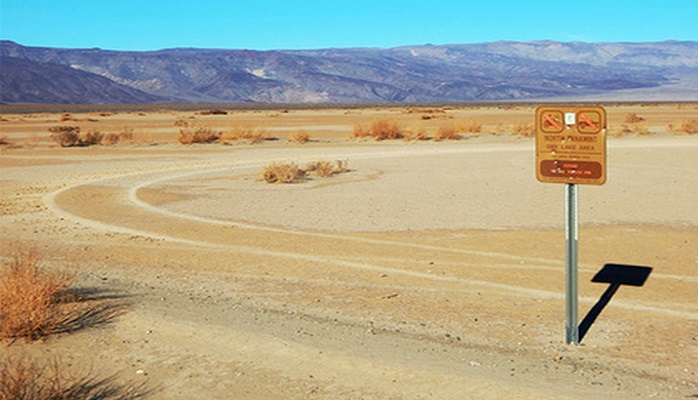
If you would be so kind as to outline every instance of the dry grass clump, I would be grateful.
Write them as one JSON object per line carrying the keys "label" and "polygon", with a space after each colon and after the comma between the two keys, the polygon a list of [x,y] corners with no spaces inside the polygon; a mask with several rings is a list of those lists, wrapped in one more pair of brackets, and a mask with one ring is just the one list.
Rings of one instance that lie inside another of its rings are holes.
{"label": "dry grass clump", "polygon": [[534,137],[536,133],[535,126],[530,123],[518,123],[512,127],[511,133],[516,136],[523,137],[527,138]]}
{"label": "dry grass clump", "polygon": [[400,124],[395,120],[387,118],[380,118],[373,121],[367,126],[363,124],[354,125],[353,138],[372,138],[376,140],[392,140],[404,138]]}
{"label": "dry grass clump", "polygon": [[341,173],[349,172],[348,161],[344,160],[338,160],[334,163],[327,161],[316,161],[308,163],[305,169],[300,168],[297,164],[288,162],[276,162],[266,165],[262,170],[262,179],[268,183],[299,183],[305,180],[311,172],[318,177],[325,178]]}
{"label": "dry grass clump", "polygon": [[133,136],[132,129],[126,128],[122,133],[110,133],[106,134],[96,130],[91,130],[82,134],[80,126],[55,126],[49,128],[51,138],[62,147],[84,146],[99,145],[106,141],[107,144],[115,144],[122,140],[131,140]]}
{"label": "dry grass clump", "polygon": [[307,174],[309,172],[313,172],[319,177],[324,178],[329,177],[336,174],[343,173],[349,171],[348,161],[344,160],[338,160],[333,163],[326,161],[317,161],[308,163],[305,170]]}
{"label": "dry grass clump", "polygon": [[649,128],[643,124],[634,124],[630,126],[626,124],[622,124],[617,128],[610,131],[609,134],[614,137],[621,137],[629,135],[636,134],[642,136],[650,134]]}
{"label": "dry grass clump", "polygon": [[282,162],[275,162],[265,166],[262,171],[262,179],[268,183],[297,183],[303,181],[305,178],[305,171],[298,167],[298,165],[294,163]]}
{"label": "dry grass clump", "polygon": [[80,127],[76,126],[57,126],[48,128],[51,133],[51,138],[55,141],[62,147],[71,147],[80,144]]}
{"label": "dry grass clump", "polygon": [[0,145],[6,145],[11,144],[7,136],[0,136]]}
{"label": "dry grass clump", "polygon": [[256,144],[269,139],[268,133],[265,129],[261,128],[244,126],[235,126],[227,133],[222,136],[221,140],[226,141],[246,141],[252,144]]}
{"label": "dry grass clump", "polygon": [[81,375],[68,373],[66,366],[56,360],[48,364],[41,364],[26,357],[20,358],[8,358],[0,358],[0,399],[5,400],[82,400],[137,399],[146,393],[137,393],[142,386],[128,388],[112,383],[110,379],[99,379],[91,374]]}
{"label": "dry grass clump", "polygon": [[24,337],[32,341],[55,331],[61,324],[65,323],[67,311],[61,306],[67,303],[66,297],[73,278],[65,274],[51,273],[40,271],[37,252],[25,251],[17,254],[0,270],[0,324],[0,339]]}
{"label": "dry grass clump", "polygon": [[636,113],[627,113],[625,117],[625,122],[628,123],[637,123],[641,122],[645,120],[646,119],[642,117],[637,115]]}
{"label": "dry grass clump", "polygon": [[434,140],[438,141],[449,140],[458,140],[462,139],[462,135],[458,133],[460,131],[458,127],[454,124],[443,125],[438,127],[435,134]]}
{"label": "dry grass clump", "polygon": [[196,127],[192,128],[186,128],[180,129],[178,137],[178,142],[185,145],[197,143],[211,143],[219,140],[222,134],[209,128],[205,127]]}
{"label": "dry grass clump", "polygon": [[121,132],[115,133],[110,133],[106,134],[104,138],[105,142],[109,145],[115,145],[123,141],[133,141],[133,129],[126,127]]}
{"label": "dry grass clump", "polygon": [[87,131],[81,138],[81,144],[86,146],[91,145],[97,145],[101,144],[103,139],[105,135],[102,133],[98,131]]}
{"label": "dry grass clump", "polygon": [[310,136],[307,132],[302,130],[300,130],[293,132],[289,137],[289,141],[295,143],[306,143],[310,140]]}
{"label": "dry grass clump", "polygon": [[698,119],[691,119],[689,120],[684,120],[677,128],[673,124],[669,124],[668,130],[672,132],[677,132],[691,134],[698,134]]}
{"label": "dry grass clump", "polygon": [[227,115],[228,113],[227,111],[221,110],[201,110],[203,111],[199,111],[197,114],[206,116],[209,115]]}

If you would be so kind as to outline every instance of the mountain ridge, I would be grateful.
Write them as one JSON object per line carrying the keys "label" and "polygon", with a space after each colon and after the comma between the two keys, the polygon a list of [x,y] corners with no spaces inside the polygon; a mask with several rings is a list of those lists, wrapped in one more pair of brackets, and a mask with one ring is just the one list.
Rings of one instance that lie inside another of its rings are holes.
{"label": "mountain ridge", "polygon": [[[310,50],[269,50],[180,48],[138,52],[93,49],[74,49],[24,46],[4,39],[0,46],[0,100],[6,103],[130,103],[185,102],[200,103],[310,103],[511,101],[599,96],[612,99],[614,93],[636,93],[639,97],[646,89],[661,98],[662,88],[669,87],[665,100],[697,100],[698,94],[697,80],[684,78],[698,75],[698,41],[671,41],[647,43],[600,43],[537,41],[517,42],[503,41],[473,44],[399,46],[391,48],[334,48]],[[60,85],[48,84],[53,81],[51,74],[60,69]],[[30,84],[38,77],[43,78],[44,86]],[[88,81],[90,90],[75,90]]]}

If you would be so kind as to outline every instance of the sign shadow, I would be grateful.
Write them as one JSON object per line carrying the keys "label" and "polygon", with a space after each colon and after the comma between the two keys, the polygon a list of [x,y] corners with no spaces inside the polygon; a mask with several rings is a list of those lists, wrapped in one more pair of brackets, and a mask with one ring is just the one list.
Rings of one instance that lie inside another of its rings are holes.
{"label": "sign shadow", "polygon": [[585,336],[590,328],[618,290],[621,285],[637,286],[638,287],[643,286],[652,271],[652,267],[615,264],[607,264],[590,280],[593,282],[611,284],[597,302],[590,310],[581,322],[579,326],[579,340],[581,341]]}

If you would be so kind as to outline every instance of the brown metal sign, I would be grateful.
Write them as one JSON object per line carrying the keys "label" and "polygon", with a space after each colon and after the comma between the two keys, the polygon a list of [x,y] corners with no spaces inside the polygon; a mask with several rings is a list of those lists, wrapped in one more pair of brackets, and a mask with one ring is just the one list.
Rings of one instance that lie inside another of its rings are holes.
{"label": "brown metal sign", "polygon": [[606,113],[604,108],[599,106],[541,106],[536,109],[536,170],[537,179],[542,182],[603,185],[606,180]]}

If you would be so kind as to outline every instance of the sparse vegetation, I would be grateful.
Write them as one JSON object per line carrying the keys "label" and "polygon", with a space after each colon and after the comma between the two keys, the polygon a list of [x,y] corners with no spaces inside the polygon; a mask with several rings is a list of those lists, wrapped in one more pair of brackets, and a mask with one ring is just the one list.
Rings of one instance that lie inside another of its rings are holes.
{"label": "sparse vegetation", "polygon": [[462,139],[462,135],[458,134],[459,130],[455,124],[446,124],[448,125],[443,125],[437,128],[435,136],[435,141],[452,140],[458,140]]}
{"label": "sparse vegetation", "polygon": [[101,400],[117,399],[123,400],[140,398],[143,393],[138,393],[141,387],[126,387],[112,383],[110,379],[101,379],[91,374],[83,374],[69,373],[67,366],[56,359],[48,364],[41,364],[27,357],[19,358],[2,357],[0,361],[0,399],[5,400]]}
{"label": "sparse vegetation", "polygon": [[203,110],[197,113],[197,114],[206,116],[207,115],[227,115],[228,113],[227,111],[221,110]]}
{"label": "sparse vegetation", "polygon": [[80,140],[82,145],[97,145],[101,144],[103,139],[105,135],[102,133],[98,131],[89,131],[84,134]]}
{"label": "sparse vegetation", "polygon": [[265,166],[262,171],[262,179],[268,183],[297,183],[302,181],[305,177],[305,171],[299,168],[295,163],[281,162],[275,162]]}
{"label": "sparse vegetation", "polygon": [[0,335],[0,339],[23,337],[32,340],[45,336],[56,331],[59,326],[65,322],[67,314],[64,308],[69,287],[72,283],[72,278],[65,274],[42,272],[39,267],[38,254],[33,251],[23,251],[15,255],[0,272]]}
{"label": "sparse vegetation", "polygon": [[70,274],[55,272],[47,272],[40,267],[38,254],[31,250],[20,250],[7,261],[0,265],[0,340],[24,338],[28,340],[35,340],[53,334],[78,330],[107,323],[123,312],[125,304],[116,302],[89,298],[89,293],[72,288],[74,278]]}
{"label": "sparse vegetation", "polygon": [[316,161],[308,163],[305,169],[301,169],[297,164],[288,162],[277,162],[266,165],[262,171],[262,179],[268,183],[298,183],[304,181],[311,172],[319,178],[326,178],[341,173],[349,172],[348,161],[344,160],[338,160],[334,163],[327,161]]}
{"label": "sparse vegetation", "polygon": [[48,128],[51,133],[51,138],[55,141],[62,147],[70,147],[75,146],[80,144],[80,127],[76,126],[56,126]]}
{"label": "sparse vegetation", "polygon": [[229,141],[246,141],[252,144],[263,142],[261,141],[269,140],[269,136],[266,130],[260,128],[245,126],[236,126],[231,129],[228,133],[224,134],[221,138],[224,142]]}
{"label": "sparse vegetation", "polygon": [[305,143],[309,141],[310,140],[310,136],[306,131],[300,130],[292,133],[289,137],[289,141],[295,143]]}
{"label": "sparse vegetation", "polygon": [[625,122],[628,123],[637,123],[641,122],[645,120],[645,118],[639,116],[635,113],[627,113],[625,117]]}
{"label": "sparse vegetation", "polygon": [[512,127],[512,135],[528,138],[530,137],[534,137],[536,133],[534,125],[530,123],[518,123]]}
{"label": "sparse vegetation", "polygon": [[376,140],[391,140],[400,139],[404,136],[401,127],[397,121],[389,118],[380,118],[371,122],[370,125],[366,126],[362,124],[354,125],[353,138],[372,138]]}
{"label": "sparse vegetation", "polygon": [[187,145],[197,143],[211,143],[216,141],[220,139],[222,134],[209,128],[205,127],[194,127],[192,128],[186,128],[180,129],[178,137],[178,142]]}
{"label": "sparse vegetation", "polygon": [[688,120],[684,120],[679,127],[676,127],[672,124],[669,125],[669,130],[672,131],[690,134],[698,134],[698,119],[690,119]]}
{"label": "sparse vegetation", "polygon": [[104,139],[108,145],[115,145],[123,141],[133,141],[133,129],[126,127],[121,132],[117,133],[109,133],[105,135]]}

